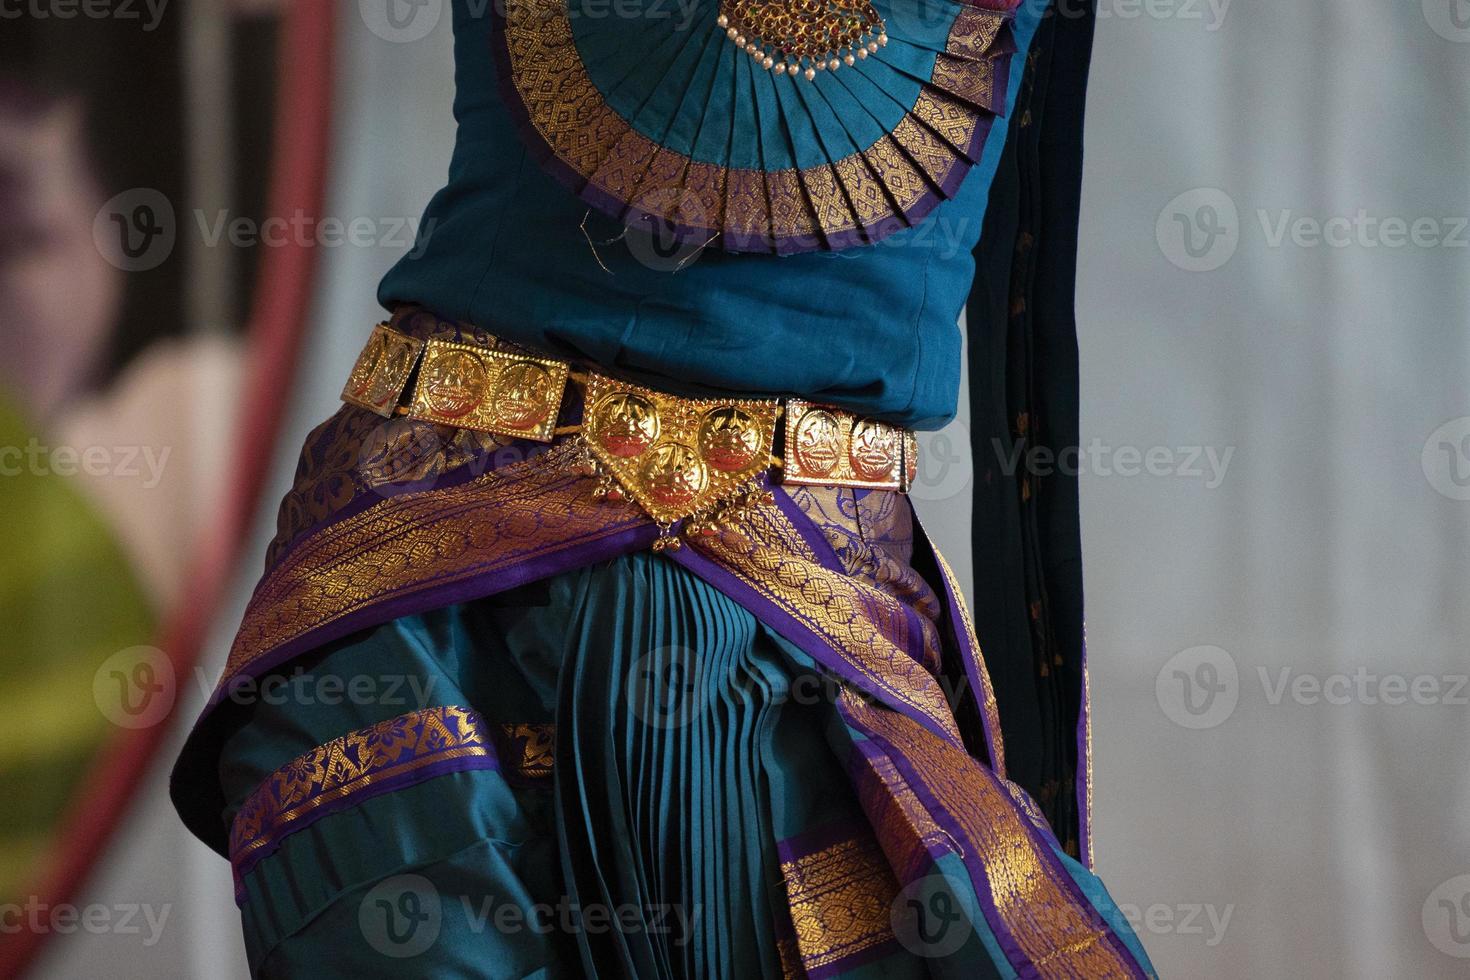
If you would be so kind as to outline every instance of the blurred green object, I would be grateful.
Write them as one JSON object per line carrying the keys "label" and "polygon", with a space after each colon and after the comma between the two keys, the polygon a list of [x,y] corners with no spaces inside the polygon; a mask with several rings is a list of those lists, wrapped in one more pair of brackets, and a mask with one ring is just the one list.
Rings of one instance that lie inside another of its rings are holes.
{"label": "blurred green object", "polygon": [[155,621],[138,581],[109,525],[69,480],[36,463],[39,438],[13,403],[0,393],[0,513],[4,513],[4,561],[0,563],[0,800],[0,902],[16,901],[42,869],[59,824],[99,748],[114,730],[94,697],[94,677],[100,665],[116,652],[152,641]]}

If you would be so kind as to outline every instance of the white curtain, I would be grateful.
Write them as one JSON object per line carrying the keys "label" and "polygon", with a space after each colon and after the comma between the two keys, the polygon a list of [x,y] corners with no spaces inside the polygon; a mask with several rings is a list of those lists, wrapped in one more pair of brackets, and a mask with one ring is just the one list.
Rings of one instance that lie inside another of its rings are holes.
{"label": "white curtain", "polygon": [[[1103,0],[1090,94],[1079,304],[1083,372],[1083,441],[1104,444],[1083,469],[1083,522],[1097,719],[1097,832],[1100,870],[1119,900],[1139,910],[1141,935],[1165,977],[1466,977],[1470,966],[1470,858],[1470,780],[1464,753],[1470,731],[1465,587],[1470,566],[1470,420],[1470,334],[1470,2],[1445,0],[1320,3]],[[1154,474],[1138,473],[1122,447],[1155,452]],[[1212,451],[1225,467],[1187,466],[1192,446]]]}

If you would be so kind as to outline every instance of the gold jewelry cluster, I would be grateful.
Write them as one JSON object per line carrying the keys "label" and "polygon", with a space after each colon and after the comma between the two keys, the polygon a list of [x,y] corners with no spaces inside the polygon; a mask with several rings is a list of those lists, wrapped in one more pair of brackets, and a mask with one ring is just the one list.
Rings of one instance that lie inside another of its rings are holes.
{"label": "gold jewelry cluster", "polygon": [[819,71],[835,71],[844,65],[851,66],[888,44],[885,23],[869,0],[723,0],[717,22],[732,43],[751,56],[762,69],[813,80]]}

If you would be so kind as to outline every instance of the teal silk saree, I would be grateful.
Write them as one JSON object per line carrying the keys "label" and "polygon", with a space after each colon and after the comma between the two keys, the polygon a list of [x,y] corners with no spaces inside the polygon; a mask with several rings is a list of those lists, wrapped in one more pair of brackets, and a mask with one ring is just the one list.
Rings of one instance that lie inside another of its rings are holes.
{"label": "teal silk saree", "polygon": [[[902,492],[788,484],[765,472],[739,518],[670,550],[652,550],[670,531],[578,470],[581,405],[572,401],[547,444],[345,407],[310,435],[259,582],[220,682],[174,769],[173,798],[190,829],[231,861],[252,972],[260,976],[335,974],[502,977],[1150,977],[1147,955],[1089,865],[1085,674],[1067,484],[977,468],[978,587],[976,620]],[[1091,18],[1051,17],[1051,4],[899,0],[874,5],[883,22],[835,64],[761,48],[715,19],[761,12],[694,2],[683,28],[627,22],[556,0],[497,5],[455,2],[459,138],[449,184],[430,206],[424,241],[382,284],[398,334],[485,348],[503,342],[673,393],[806,398],[907,426],[935,427],[954,415],[961,344],[955,320],[968,300],[972,352],[987,351],[973,413],[977,438],[999,427],[1003,441],[1066,434],[1070,315],[1032,293],[1070,275],[1067,224],[1076,224],[1075,172],[1037,164],[1054,144],[1074,158]],[[650,226],[668,233],[677,262],[657,261],[635,244]],[[840,19],[861,3],[812,7]],[[629,4],[637,22],[660,5]]]}

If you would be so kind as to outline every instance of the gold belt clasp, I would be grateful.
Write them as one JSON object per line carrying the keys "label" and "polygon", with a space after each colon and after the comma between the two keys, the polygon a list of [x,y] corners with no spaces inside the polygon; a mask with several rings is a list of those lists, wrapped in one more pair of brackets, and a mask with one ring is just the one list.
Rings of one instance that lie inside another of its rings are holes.
{"label": "gold belt clasp", "polygon": [[566,362],[438,339],[419,340],[379,324],[359,358],[342,394],[343,401],[391,418],[417,364],[418,374],[405,414],[419,420],[541,442],[552,441],[570,369]]}
{"label": "gold belt clasp", "polygon": [[740,496],[769,465],[780,404],[774,400],[689,399],[670,395],[589,373],[582,431],[588,448],[599,464],[654,520],[666,526]]}

